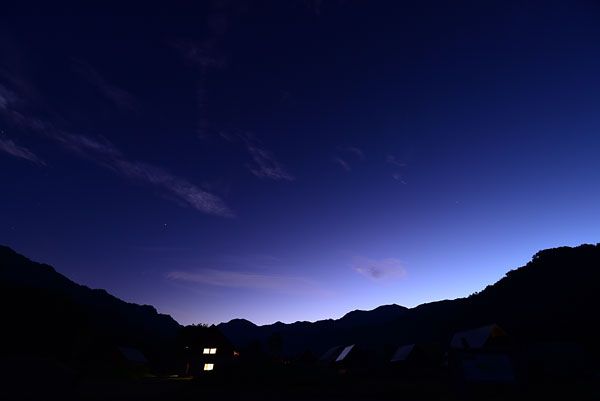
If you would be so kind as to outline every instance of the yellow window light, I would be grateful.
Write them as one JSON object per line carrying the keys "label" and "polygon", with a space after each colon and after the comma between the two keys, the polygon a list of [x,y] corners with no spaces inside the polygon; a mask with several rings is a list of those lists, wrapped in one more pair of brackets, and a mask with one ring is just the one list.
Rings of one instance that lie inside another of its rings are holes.
{"label": "yellow window light", "polygon": [[204,363],[204,367],[203,370],[206,371],[212,371],[214,368],[214,364],[212,363],[206,363],[205,365]]}

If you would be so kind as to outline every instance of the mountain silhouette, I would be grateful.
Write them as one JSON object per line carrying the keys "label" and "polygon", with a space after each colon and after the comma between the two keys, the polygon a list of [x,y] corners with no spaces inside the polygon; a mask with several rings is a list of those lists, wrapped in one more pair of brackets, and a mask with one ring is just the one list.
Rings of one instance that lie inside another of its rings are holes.
{"label": "mountain silhouette", "polygon": [[48,265],[34,262],[4,246],[0,246],[0,299],[4,308],[3,319],[4,354],[45,356],[59,360],[80,370],[83,361],[99,357],[118,346],[129,346],[141,350],[157,365],[163,365],[167,363],[181,326],[170,316],[158,313],[154,307],[125,302],[100,289],[91,289],[70,280]]}
{"label": "mountain silhouette", "polygon": [[354,311],[337,320],[325,320],[313,322],[279,323],[262,326],[258,326],[246,320],[236,319],[218,326],[239,348],[253,341],[264,343],[275,333],[281,336],[284,350],[289,356],[308,351],[319,354],[336,345],[358,343],[368,346],[390,349],[402,344],[427,341],[448,344],[453,332],[495,323],[506,329],[516,340],[524,342],[567,341],[583,344],[596,353],[598,349],[595,332],[590,329],[590,323],[598,313],[598,295],[600,291],[600,245],[586,245],[575,247],[561,247],[540,251],[524,266],[508,272],[502,279],[479,292],[464,298],[428,303],[409,309],[396,305],[382,306],[371,311]]}
{"label": "mountain silhouette", "polygon": [[369,328],[375,329],[379,326],[391,323],[403,315],[408,309],[398,305],[384,305],[370,311],[357,310],[349,312],[341,318],[336,320],[332,319],[318,321],[313,323],[309,322],[297,322],[290,324],[279,322],[270,325],[258,326],[244,319],[234,319],[227,323],[218,324],[218,328],[238,347],[243,348],[256,341],[263,342],[274,335],[281,335],[283,339],[283,353],[289,355],[294,355],[305,351],[320,352],[329,344],[340,342],[349,341],[355,332]]}
{"label": "mountain silhouette", "polygon": [[[600,291],[600,244],[557,248],[540,251],[524,266],[508,272],[502,279],[479,292],[464,298],[427,303],[410,309],[397,305],[384,305],[370,311],[351,311],[338,320],[330,319],[313,322],[277,323],[261,326],[244,319],[235,319],[217,326],[237,349],[260,346],[267,350],[276,338],[277,348],[282,355],[293,356],[309,353],[317,355],[334,346],[355,343],[389,352],[399,345],[420,342],[435,342],[447,345],[454,332],[497,323],[519,342],[563,341],[580,343],[598,356],[599,351],[595,331],[591,328],[598,311],[598,295]],[[177,352],[178,337],[182,327],[168,315],[159,314],[154,307],[124,302],[103,290],[96,290],[74,283],[48,265],[34,262],[6,247],[0,245],[0,300],[5,307],[2,317],[5,355],[45,355],[75,366],[96,349],[123,346],[137,348],[144,352],[157,367],[169,366]]]}

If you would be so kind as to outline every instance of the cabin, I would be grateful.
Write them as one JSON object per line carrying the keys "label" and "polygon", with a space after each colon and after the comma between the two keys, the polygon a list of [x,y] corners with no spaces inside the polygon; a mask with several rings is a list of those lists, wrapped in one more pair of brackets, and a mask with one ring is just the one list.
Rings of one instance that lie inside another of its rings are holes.
{"label": "cabin", "polygon": [[498,324],[491,324],[479,328],[458,332],[453,335],[450,343],[449,366],[454,379],[464,384],[499,384],[506,385],[515,384],[516,377],[510,350],[510,340],[506,332]]}
{"label": "cabin", "polygon": [[183,329],[183,346],[185,357],[185,376],[201,377],[226,372],[239,357],[239,352],[235,350],[231,343],[221,332],[215,325],[209,327],[201,326],[189,326]]}

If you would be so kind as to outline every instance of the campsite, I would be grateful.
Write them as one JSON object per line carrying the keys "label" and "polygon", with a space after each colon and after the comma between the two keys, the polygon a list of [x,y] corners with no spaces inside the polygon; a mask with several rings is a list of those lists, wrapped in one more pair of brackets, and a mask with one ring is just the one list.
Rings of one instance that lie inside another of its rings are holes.
{"label": "campsite", "polygon": [[20,0],[0,2],[0,401],[494,401],[549,400],[600,401],[600,192],[600,0],[204,0],[126,1]]}
{"label": "campsite", "polygon": [[[98,292],[76,284],[46,265],[33,262],[5,247],[1,249],[3,302],[17,302],[29,318],[24,320],[15,315],[5,316],[11,324],[5,334],[12,347],[5,349],[1,367],[5,393],[31,399],[47,394],[72,399],[193,399],[198,396],[238,399],[399,399],[457,399],[487,397],[494,399],[560,399],[575,396],[579,399],[595,399],[598,394],[598,349],[595,335],[587,331],[569,329],[583,323],[585,316],[568,313],[572,306],[592,314],[597,272],[588,268],[600,261],[600,245],[586,245],[575,248],[558,248],[538,252],[529,264],[511,272],[497,283],[470,297],[408,310],[389,306],[372,312],[351,313],[339,320],[290,325],[257,326],[252,330],[235,322],[236,336],[227,325],[179,325],[149,308],[126,303],[103,292]],[[516,313],[505,314],[505,306],[532,282],[544,283],[536,295],[552,294],[552,301],[532,297],[530,307],[537,312],[522,321]],[[562,268],[565,263],[580,272],[586,280],[567,283],[551,273]],[[27,386],[31,376],[21,374],[32,369],[44,371],[35,386]],[[568,306],[563,315],[558,308],[545,315],[548,304]],[[577,291],[581,304],[563,304]],[[35,333],[39,324],[46,328],[41,339]],[[545,330],[547,319],[554,319],[553,330]],[[422,323],[407,331],[416,318]],[[121,317],[130,315],[126,326]],[[442,308],[434,314],[431,308]]]}

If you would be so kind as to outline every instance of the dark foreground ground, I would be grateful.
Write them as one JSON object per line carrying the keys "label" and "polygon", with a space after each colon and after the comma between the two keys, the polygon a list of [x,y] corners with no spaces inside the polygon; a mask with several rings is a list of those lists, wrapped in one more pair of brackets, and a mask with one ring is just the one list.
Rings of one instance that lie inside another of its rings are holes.
{"label": "dark foreground ground", "polygon": [[45,400],[49,399],[102,401],[107,400],[167,400],[171,401],[186,400],[241,400],[245,401],[272,400],[314,401],[323,400],[462,400],[466,399],[481,400],[600,400],[600,387],[598,376],[566,383],[539,383],[525,387],[509,386],[458,387],[445,380],[402,380],[395,378],[377,378],[335,377],[326,379],[280,383],[276,380],[251,381],[243,383],[226,381],[211,381],[182,378],[151,378],[131,380],[83,380],[76,383],[61,381],[59,377],[49,380],[43,377],[43,371],[21,376],[19,380],[3,381],[0,400]]}

